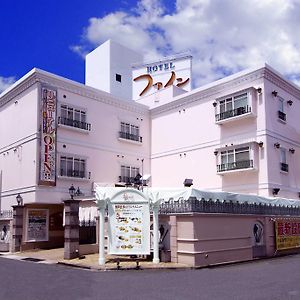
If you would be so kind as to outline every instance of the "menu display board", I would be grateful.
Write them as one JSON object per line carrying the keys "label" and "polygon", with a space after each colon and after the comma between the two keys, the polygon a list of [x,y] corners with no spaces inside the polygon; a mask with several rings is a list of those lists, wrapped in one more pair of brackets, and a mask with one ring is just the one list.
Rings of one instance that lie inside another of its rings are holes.
{"label": "menu display board", "polygon": [[108,206],[109,214],[109,254],[134,255],[143,255],[150,254],[150,216],[148,200],[138,193],[133,191],[129,192],[126,191],[119,194],[116,198],[112,199]]}
{"label": "menu display board", "polygon": [[48,210],[46,209],[28,209],[27,213],[28,213],[27,217],[28,215],[27,221],[28,219],[27,228],[27,241],[47,241],[48,239]]}

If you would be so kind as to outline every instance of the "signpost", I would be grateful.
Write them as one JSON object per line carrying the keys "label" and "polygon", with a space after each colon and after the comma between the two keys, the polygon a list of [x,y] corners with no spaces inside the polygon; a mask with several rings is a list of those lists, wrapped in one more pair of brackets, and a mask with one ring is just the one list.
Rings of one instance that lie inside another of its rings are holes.
{"label": "signpost", "polygon": [[[96,192],[97,204],[99,211],[99,265],[105,265],[105,240],[104,235],[105,213],[106,205],[108,208],[108,253],[114,255],[150,255],[150,203],[148,197],[142,192],[138,190],[125,188],[115,193],[108,197],[105,194],[101,195]],[[153,242],[154,246],[153,261],[155,263],[159,263],[159,258],[158,211],[159,203],[153,206],[153,223],[154,233]]]}
{"label": "signpost", "polygon": [[124,190],[114,196],[108,204],[109,224],[108,222],[109,244],[109,254],[126,255],[146,255],[150,254],[150,219],[149,202],[142,193],[132,190]]}

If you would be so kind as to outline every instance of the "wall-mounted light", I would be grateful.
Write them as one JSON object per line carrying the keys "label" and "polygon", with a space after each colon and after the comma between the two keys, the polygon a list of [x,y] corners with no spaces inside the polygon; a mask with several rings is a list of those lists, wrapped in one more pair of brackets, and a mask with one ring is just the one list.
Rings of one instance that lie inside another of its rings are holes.
{"label": "wall-mounted light", "polygon": [[274,97],[277,97],[278,93],[275,89],[274,91],[273,89],[272,94]]}
{"label": "wall-mounted light", "polygon": [[76,196],[84,195],[83,194],[80,189],[79,187],[78,187],[75,193]]}
{"label": "wall-mounted light", "polygon": [[261,149],[263,146],[263,142],[261,140],[259,143],[258,141],[258,145]]}
{"label": "wall-mounted light", "polygon": [[280,143],[276,142],[274,145],[275,148],[280,148]]}
{"label": "wall-mounted light", "polygon": [[257,87],[257,92],[260,94],[262,92],[262,88],[260,86],[258,89]]}
{"label": "wall-mounted light", "polygon": [[69,189],[69,194],[72,200],[74,199],[75,192],[76,190],[73,185],[74,184],[72,184]]}
{"label": "wall-mounted light", "polygon": [[288,100],[287,103],[289,106],[292,106],[293,102],[292,100]]}
{"label": "wall-mounted light", "polygon": [[279,195],[278,194],[280,190],[280,188],[273,188],[272,192],[273,194],[273,196]]}
{"label": "wall-mounted light", "polygon": [[294,154],[295,153],[295,149],[294,148],[290,148],[289,151],[290,153]]}
{"label": "wall-mounted light", "polygon": [[217,102],[215,102],[217,101],[213,102],[213,106],[216,107],[217,106]]}
{"label": "wall-mounted light", "polygon": [[23,198],[22,197],[18,192],[18,196],[17,194],[16,198],[18,206],[23,205]]}
{"label": "wall-mounted light", "polygon": [[219,155],[218,154],[218,150],[215,150],[214,153],[215,156]]}
{"label": "wall-mounted light", "polygon": [[184,187],[189,187],[193,185],[193,179],[185,179],[183,185],[184,183]]}

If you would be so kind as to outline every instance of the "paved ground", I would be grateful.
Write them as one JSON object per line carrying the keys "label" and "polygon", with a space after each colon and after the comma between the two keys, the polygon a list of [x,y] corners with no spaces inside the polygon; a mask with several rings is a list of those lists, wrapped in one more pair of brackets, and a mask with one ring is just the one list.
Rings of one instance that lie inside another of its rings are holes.
{"label": "paved ground", "polygon": [[48,265],[24,261],[8,259],[0,257],[0,299],[11,300],[19,299],[26,300],[46,300],[109,299],[128,299],[133,300],[137,299],[150,300],[156,299],[160,300],[171,299],[192,299],[235,300],[254,299],[279,300],[300,299],[300,287],[299,283],[300,275],[300,255],[295,255],[278,258],[219,267],[194,270],[187,269],[175,270],[145,270],[102,272],[67,267],[59,265]]}
{"label": "paved ground", "polygon": [[[117,269],[117,262],[119,259],[120,263],[119,266],[124,269],[135,269],[137,265],[135,260],[130,260],[126,257],[119,257],[107,256],[105,266],[99,266],[98,261],[98,254],[86,255],[80,259],[64,260],[63,257],[63,248],[58,248],[60,249],[43,250],[27,251],[19,253],[9,254],[2,253],[5,257],[15,259],[33,258],[42,260],[41,263],[52,264],[59,263],[72,265],[80,267],[103,270],[113,270]],[[143,269],[157,269],[190,268],[187,266],[182,264],[170,263],[164,263],[154,264],[150,261],[146,261],[142,259],[139,259],[139,266]]]}

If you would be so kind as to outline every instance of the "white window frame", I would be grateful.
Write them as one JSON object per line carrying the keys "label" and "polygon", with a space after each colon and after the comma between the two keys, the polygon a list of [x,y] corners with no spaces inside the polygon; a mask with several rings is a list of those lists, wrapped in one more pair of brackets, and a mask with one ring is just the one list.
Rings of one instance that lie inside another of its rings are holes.
{"label": "white window frame", "polygon": [[282,169],[282,164],[283,164],[287,165],[287,168],[288,168],[288,164],[287,155],[287,149],[283,147],[280,147],[280,171],[283,172],[288,173],[288,170],[288,169],[287,169],[287,171],[283,170]]}
{"label": "white window frame", "polygon": [[[254,152],[253,143],[247,143],[229,147],[219,148],[219,153],[217,157],[217,161],[218,167],[217,173],[220,174],[228,172],[234,172],[252,169],[254,170],[255,168]],[[231,168],[227,165],[231,163],[233,164],[242,161],[247,161],[252,162],[252,167],[250,162],[249,167],[241,168]],[[248,152],[248,158],[245,160],[246,159],[241,160],[237,160],[237,155],[240,153],[245,153],[243,152]],[[234,159],[230,159],[230,156],[234,157],[232,158]],[[222,165],[225,165],[223,170]]]}
{"label": "white window frame", "polygon": [[[75,178],[82,179],[87,179],[87,158],[85,157],[80,156],[71,154],[61,154],[59,157],[59,177]],[[80,172],[83,172],[84,176],[83,177],[79,176],[68,176],[69,171],[70,171],[68,167],[68,161],[71,162],[72,166],[71,170],[72,174],[78,171],[80,175]],[[63,167],[62,163],[62,159],[65,159],[65,164],[64,172],[61,171]],[[79,162],[79,170],[76,170],[75,166],[75,162],[76,164],[78,160]],[[81,165],[80,165],[83,161],[83,168],[81,168]],[[62,174],[63,172],[63,176]]]}
{"label": "white window frame", "polygon": [[[249,146],[238,146],[238,147],[230,149],[225,149],[222,151],[221,152],[221,165],[222,163],[222,155],[223,157],[225,152],[226,158],[226,163],[231,163],[229,162],[228,161],[228,156],[229,152],[233,154],[233,162],[237,162],[236,155],[240,153],[247,152],[249,153],[249,159],[247,160],[251,160],[251,147]],[[241,149],[246,149],[247,147],[248,151],[238,151]]]}
{"label": "white window frame", "polygon": [[[218,113],[222,113],[239,108],[240,107],[245,107],[243,106],[237,106],[236,103],[237,102],[236,99],[246,94],[247,102],[246,106],[251,107],[251,94],[250,90],[243,90],[245,91],[241,91],[234,94],[223,97],[217,100],[218,104]],[[225,106],[225,110],[223,111],[221,111],[221,106],[224,102]],[[231,109],[228,108],[228,106],[231,106]]]}
{"label": "white window frame", "polygon": [[[285,101],[283,97],[277,96],[278,100],[278,120],[283,123],[286,123],[286,119],[285,104],[284,106]],[[279,117],[280,112],[282,115],[283,113],[282,117]]]}
{"label": "white window frame", "polygon": [[[60,106],[60,117],[66,118],[71,120],[75,120],[81,122],[85,122],[86,124],[87,110],[82,108],[81,108],[71,105],[65,103],[61,103]],[[76,112],[78,113],[79,111],[79,118],[76,118]],[[65,116],[63,112],[65,109],[66,111]]]}
{"label": "white window frame", "polygon": [[138,125],[132,124],[129,122],[125,122],[121,121],[120,124],[120,131],[122,132],[131,134],[136,136],[140,136],[140,127]]}
{"label": "white window frame", "polygon": [[281,113],[285,113],[284,105],[284,101],[285,102],[283,98],[278,96],[278,111],[283,112]]}
{"label": "white window frame", "polygon": [[122,164],[120,168],[121,168],[121,178],[127,177],[131,178],[135,178],[140,172],[140,168],[138,167]]}

